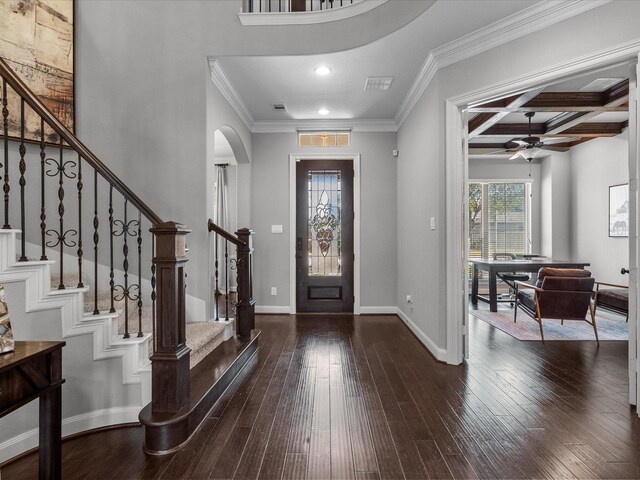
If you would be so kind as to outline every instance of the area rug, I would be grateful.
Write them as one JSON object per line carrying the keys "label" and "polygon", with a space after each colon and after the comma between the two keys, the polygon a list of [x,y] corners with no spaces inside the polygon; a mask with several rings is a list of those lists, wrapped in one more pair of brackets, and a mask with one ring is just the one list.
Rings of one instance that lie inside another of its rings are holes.
{"label": "area rug", "polygon": [[[486,310],[474,310],[469,312],[472,316],[489,324],[512,336],[517,339],[525,341],[541,341],[538,323],[522,311],[518,311],[517,322],[513,322],[513,310],[493,312]],[[563,326],[559,320],[551,320],[543,319],[543,325],[545,341],[564,340],[595,340],[593,329],[591,325],[580,321],[565,321]],[[628,340],[628,325],[624,316],[598,309],[596,316],[596,323],[600,340]]]}

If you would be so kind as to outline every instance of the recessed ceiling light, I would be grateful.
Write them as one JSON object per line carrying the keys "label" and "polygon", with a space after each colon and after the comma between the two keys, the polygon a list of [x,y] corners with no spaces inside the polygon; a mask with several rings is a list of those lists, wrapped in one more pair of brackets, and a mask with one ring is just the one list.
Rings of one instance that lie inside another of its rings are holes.
{"label": "recessed ceiling light", "polygon": [[329,110],[325,108],[322,108],[317,112],[321,115],[327,115],[331,112]]}
{"label": "recessed ceiling light", "polygon": [[314,69],[314,72],[316,75],[323,76],[329,75],[331,73],[331,69],[329,67],[325,66],[319,66]]}

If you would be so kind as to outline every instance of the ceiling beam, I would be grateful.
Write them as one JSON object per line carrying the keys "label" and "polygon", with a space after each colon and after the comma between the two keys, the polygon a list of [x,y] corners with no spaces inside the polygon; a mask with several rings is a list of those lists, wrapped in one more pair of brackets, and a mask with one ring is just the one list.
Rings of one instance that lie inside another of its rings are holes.
{"label": "ceiling beam", "polygon": [[532,111],[581,112],[597,111],[601,112],[610,111],[628,111],[629,80],[625,79],[603,92],[542,92],[526,103],[517,107],[502,105],[498,102],[485,103],[466,109],[470,112],[483,113],[527,112]]}
{"label": "ceiling beam", "polygon": [[[601,137],[614,136],[622,133],[625,122],[590,122],[585,123],[581,123],[565,130],[560,134],[549,134],[546,130],[545,124],[541,123],[533,123],[531,126],[531,134],[536,136],[545,137],[560,137],[569,136],[582,137]],[[483,132],[481,136],[509,136],[514,137],[523,136],[527,136],[529,132],[529,125],[526,123],[505,123],[494,125]]]}
{"label": "ceiling beam", "polygon": [[[563,132],[579,124],[587,121],[599,115],[602,112],[594,111],[589,112],[585,112],[563,113],[553,118],[546,122],[546,134],[551,135]],[[629,81],[626,79],[600,93],[602,103],[604,107],[609,107],[618,106],[628,101],[629,95]]]}
{"label": "ceiling beam", "polygon": [[[505,112],[480,114],[470,120],[468,127],[468,138],[470,139],[476,137],[494,125],[507,115],[510,112]],[[524,105],[543,91],[544,87],[530,90],[516,97],[509,97],[503,100],[503,107],[510,108],[516,108]]]}

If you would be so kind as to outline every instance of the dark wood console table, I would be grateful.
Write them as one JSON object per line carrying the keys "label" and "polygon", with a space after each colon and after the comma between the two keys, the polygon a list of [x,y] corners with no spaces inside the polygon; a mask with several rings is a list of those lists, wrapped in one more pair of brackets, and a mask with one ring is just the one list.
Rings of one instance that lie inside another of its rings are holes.
{"label": "dark wood console table", "polygon": [[0,418],[39,397],[39,479],[61,479],[61,386],[64,382],[61,368],[62,348],[67,342],[45,341],[17,341],[14,352],[0,355]]}
{"label": "dark wood console table", "polygon": [[[583,269],[591,264],[587,262],[578,262],[540,258],[536,259],[510,260],[500,260],[470,259],[469,262],[473,264],[472,277],[472,282],[471,301],[473,305],[477,304],[478,300],[488,301],[491,312],[497,312],[497,272],[526,272],[535,273],[542,267],[569,268],[576,268]],[[479,272],[480,270],[488,272],[489,288],[489,299],[478,295]]]}

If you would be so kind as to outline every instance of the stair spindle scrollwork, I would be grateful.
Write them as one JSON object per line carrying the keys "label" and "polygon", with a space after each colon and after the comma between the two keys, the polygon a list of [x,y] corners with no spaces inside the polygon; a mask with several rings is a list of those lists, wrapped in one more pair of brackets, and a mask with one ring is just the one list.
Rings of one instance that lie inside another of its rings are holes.
{"label": "stair spindle scrollwork", "polygon": [[25,138],[25,104],[24,99],[21,99],[20,104],[20,134],[19,157],[20,155],[19,165],[20,179],[19,177],[20,193],[20,210],[21,228],[22,232],[21,237],[21,254],[19,260],[21,262],[27,261],[26,253],[26,226],[25,203],[25,192],[26,180],[25,176],[26,168],[25,153],[26,155]]}
{"label": "stair spindle scrollwork", "polygon": [[113,187],[111,184],[109,191],[109,214],[110,236],[110,271],[109,275],[110,279],[109,283],[110,287],[110,313],[115,313],[114,294],[115,281],[114,278],[114,248],[113,241],[114,237],[113,196]]}
{"label": "stair spindle scrollwork", "polygon": [[84,288],[82,269],[83,265],[82,220],[82,193],[83,189],[82,174],[82,158],[78,153],[78,179],[77,183],[78,199],[78,246],[77,250],[78,264],[78,281],[77,288]]}
{"label": "stair spindle scrollwork", "polygon": [[98,174],[97,170],[94,170],[94,206],[93,227],[94,231],[93,235],[94,251],[94,283],[93,287],[94,291],[94,309],[93,314],[96,315],[100,314],[98,303],[98,285],[99,249],[99,234],[98,230],[99,226],[98,207]]}
{"label": "stair spindle scrollwork", "polygon": [[141,221],[142,221],[140,212],[138,212],[138,225],[137,234],[138,256],[138,295],[137,299],[138,315],[138,332],[137,337],[143,337],[142,326],[142,313],[143,309],[142,292],[142,242]]}
{"label": "stair spindle scrollwork", "polygon": [[71,169],[76,166],[75,160],[64,160],[64,149],[63,140],[60,138],[59,151],[59,160],[48,158],[44,162],[51,168],[45,172],[48,177],[58,177],[58,198],[59,230],[51,229],[45,232],[54,239],[47,241],[46,246],[53,248],[59,246],[60,250],[59,255],[60,255],[59,262],[60,263],[59,272],[60,277],[59,282],[58,289],[61,290],[65,289],[64,280],[64,247],[72,248],[76,246],[76,241],[67,238],[77,236],[77,230],[73,229],[65,230],[64,223],[64,216],[65,212],[64,201],[65,194],[64,185],[64,178],[75,179],[76,175]]}
{"label": "stair spindle scrollwork", "polygon": [[9,194],[10,190],[9,179],[9,131],[8,127],[9,121],[8,98],[7,80],[3,78],[3,97],[2,106],[4,146],[4,171],[3,182],[4,204],[4,222],[3,229],[11,229],[11,226],[9,222]]}
{"label": "stair spindle scrollwork", "polygon": [[40,218],[41,246],[41,253],[40,260],[43,261],[49,260],[46,254],[46,222],[45,189],[45,161],[46,157],[45,134],[45,124],[44,119],[41,119],[40,135],[40,195],[41,199]]}
{"label": "stair spindle scrollwork", "polygon": [[229,284],[228,286],[229,267],[228,241],[225,240],[224,245],[225,245],[224,252],[225,276],[225,291],[224,295],[225,299],[225,321],[229,322],[229,290],[228,292]]}
{"label": "stair spindle scrollwork", "polygon": [[139,284],[129,284],[129,261],[128,257],[129,253],[128,237],[136,237],[140,228],[140,219],[128,220],[128,202],[125,198],[124,207],[124,220],[114,220],[113,224],[115,229],[114,236],[123,238],[123,247],[122,251],[123,255],[123,284],[114,285],[114,301],[124,301],[125,329],[124,338],[130,338],[129,327],[129,301],[136,302],[141,299]]}

